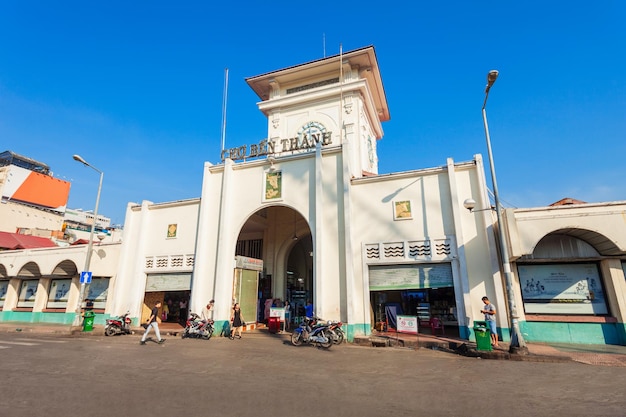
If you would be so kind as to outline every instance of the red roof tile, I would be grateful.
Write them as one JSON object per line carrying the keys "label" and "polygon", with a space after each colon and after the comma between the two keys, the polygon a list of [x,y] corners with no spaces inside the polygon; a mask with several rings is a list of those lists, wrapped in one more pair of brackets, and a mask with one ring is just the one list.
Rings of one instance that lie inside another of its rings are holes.
{"label": "red roof tile", "polygon": [[54,247],[58,246],[54,242],[47,238],[13,233],[3,232],[0,231],[0,250],[9,250],[26,249],[46,247]]}

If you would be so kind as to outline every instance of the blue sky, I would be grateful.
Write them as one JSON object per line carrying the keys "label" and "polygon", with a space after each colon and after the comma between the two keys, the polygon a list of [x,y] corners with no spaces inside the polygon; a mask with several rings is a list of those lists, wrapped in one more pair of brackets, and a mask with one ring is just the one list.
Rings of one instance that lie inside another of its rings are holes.
{"label": "blue sky", "polygon": [[371,45],[375,46],[392,120],[383,124],[385,135],[378,145],[380,174],[445,165],[447,157],[466,162],[479,152],[488,163],[481,113],[486,75],[493,68],[501,73],[490,93],[487,111],[501,199],[506,207],[544,206],[567,196],[590,202],[626,200],[626,1],[550,2],[420,1],[302,2],[277,0],[273,2],[141,1],[6,1],[0,4],[0,151],[11,150],[49,164],[57,177],[72,181],[69,208],[93,209],[99,175],[71,159],[76,153],[105,173],[99,212],[123,224],[127,202],[160,202],[200,197],[204,161],[219,163],[224,69],[229,68],[226,147],[254,143],[266,137],[266,120],[257,107],[258,98],[245,82],[245,78],[339,53]]}

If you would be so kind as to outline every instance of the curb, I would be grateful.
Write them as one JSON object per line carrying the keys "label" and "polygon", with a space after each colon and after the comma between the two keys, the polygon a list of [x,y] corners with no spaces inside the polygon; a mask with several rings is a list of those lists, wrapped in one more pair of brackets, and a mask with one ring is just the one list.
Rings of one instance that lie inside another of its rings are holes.
{"label": "curb", "polygon": [[450,343],[449,352],[468,357],[473,357],[491,360],[508,360],[526,362],[559,363],[565,363],[574,361],[570,357],[558,355],[539,355],[530,353],[526,354],[518,354],[500,350],[484,351],[477,350],[476,348],[465,343],[458,345],[455,343]]}
{"label": "curb", "polygon": [[502,350],[482,351],[477,350],[475,346],[460,342],[459,343],[448,341],[428,339],[415,341],[410,341],[378,336],[363,336],[354,338],[353,344],[366,347],[399,347],[416,349],[421,348],[428,348],[462,356],[478,358],[490,360],[506,360],[526,362],[561,363],[573,362],[572,358],[568,356],[556,355],[520,354],[507,352]]}

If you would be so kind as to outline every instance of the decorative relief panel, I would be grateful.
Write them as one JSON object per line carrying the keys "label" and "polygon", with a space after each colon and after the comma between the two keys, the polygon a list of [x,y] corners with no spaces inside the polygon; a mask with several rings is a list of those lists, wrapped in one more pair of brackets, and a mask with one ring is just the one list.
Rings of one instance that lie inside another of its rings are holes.
{"label": "decorative relief panel", "polygon": [[420,240],[397,242],[372,243],[364,245],[364,256],[367,263],[372,263],[400,261],[424,261],[422,262],[453,260],[456,256],[456,250],[453,244],[453,240],[445,237],[444,239]]}
{"label": "decorative relief panel", "polygon": [[429,240],[422,240],[418,241],[412,241],[408,242],[409,250],[408,257],[412,259],[427,260],[431,260],[431,248]]}
{"label": "decorative relief panel", "polygon": [[404,242],[396,242],[392,243],[383,243],[383,256],[386,258],[404,258]]}
{"label": "decorative relief panel", "polygon": [[158,256],[148,256],[145,260],[145,269],[155,271],[173,270],[174,271],[190,271],[193,269],[195,261],[194,255],[180,255]]}

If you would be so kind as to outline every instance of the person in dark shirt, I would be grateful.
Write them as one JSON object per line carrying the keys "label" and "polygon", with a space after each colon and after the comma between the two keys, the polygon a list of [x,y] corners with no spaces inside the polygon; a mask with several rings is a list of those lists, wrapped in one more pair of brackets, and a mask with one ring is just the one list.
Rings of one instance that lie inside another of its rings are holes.
{"label": "person in dark shirt", "polygon": [[151,314],[147,321],[146,329],[144,333],[140,342],[141,345],[145,345],[146,338],[152,328],[154,328],[157,339],[159,344],[161,344],[166,340],[161,338],[157,320],[159,312],[158,311],[162,304],[160,301],[157,301],[152,309]]}

